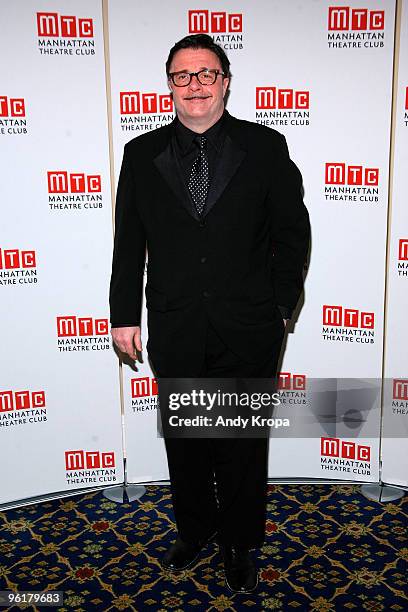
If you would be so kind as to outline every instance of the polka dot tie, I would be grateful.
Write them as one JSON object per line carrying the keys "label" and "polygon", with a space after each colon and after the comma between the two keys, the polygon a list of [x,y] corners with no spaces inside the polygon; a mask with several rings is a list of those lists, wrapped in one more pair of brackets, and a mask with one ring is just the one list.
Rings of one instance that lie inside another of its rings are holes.
{"label": "polka dot tie", "polygon": [[199,148],[199,153],[193,164],[188,184],[188,187],[197,211],[199,215],[202,215],[205,206],[209,185],[209,164],[206,150],[207,146],[207,139],[203,136],[196,136],[195,142]]}

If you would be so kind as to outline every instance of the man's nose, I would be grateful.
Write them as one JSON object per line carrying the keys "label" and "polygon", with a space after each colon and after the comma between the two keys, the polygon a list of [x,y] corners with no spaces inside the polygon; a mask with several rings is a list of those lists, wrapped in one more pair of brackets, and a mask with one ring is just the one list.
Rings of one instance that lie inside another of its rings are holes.
{"label": "man's nose", "polygon": [[191,80],[189,86],[189,88],[193,90],[194,91],[196,91],[202,88],[202,86],[200,82],[198,80],[197,75],[192,75]]}

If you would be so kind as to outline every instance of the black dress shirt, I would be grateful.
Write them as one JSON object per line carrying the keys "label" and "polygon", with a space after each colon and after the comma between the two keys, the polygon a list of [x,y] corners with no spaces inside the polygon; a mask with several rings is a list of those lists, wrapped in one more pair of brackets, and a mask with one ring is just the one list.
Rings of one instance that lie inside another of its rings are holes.
{"label": "black dress shirt", "polygon": [[203,133],[199,134],[191,130],[182,124],[178,119],[175,128],[175,149],[182,172],[186,186],[189,180],[193,164],[199,153],[198,147],[194,140],[198,136],[204,136],[207,140],[207,153],[209,164],[210,183],[214,173],[220,155],[225,137],[225,111],[220,119],[207,130]]}

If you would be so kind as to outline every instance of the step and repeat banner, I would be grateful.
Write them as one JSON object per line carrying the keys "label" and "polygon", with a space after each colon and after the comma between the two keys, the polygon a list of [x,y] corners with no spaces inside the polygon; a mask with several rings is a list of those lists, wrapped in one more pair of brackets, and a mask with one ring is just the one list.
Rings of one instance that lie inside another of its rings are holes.
{"label": "step and repeat banner", "polygon": [[[269,0],[193,4],[184,0],[169,4],[125,0],[13,1],[1,3],[0,18],[8,26],[1,39],[2,85],[0,92],[1,194],[3,222],[0,231],[0,311],[3,323],[3,364],[0,381],[0,459],[3,467],[0,505],[36,496],[124,482],[123,455],[127,458],[127,480],[133,483],[168,479],[163,440],[157,436],[157,384],[144,350],[144,364],[119,366],[109,335],[108,298],[112,243],[111,167],[116,187],[125,142],[173,121],[174,109],[163,68],[171,45],[186,34],[207,32],[228,52],[232,75],[227,107],[231,115],[260,123],[285,134],[292,158],[301,170],[312,229],[312,249],[306,274],[305,299],[290,325],[280,377],[281,405],[275,414],[294,422],[290,437],[274,430],[270,445],[270,477],[378,482],[380,477],[380,440],[388,202],[395,8],[394,0],[341,3]],[[392,215],[389,250],[386,363],[386,376],[395,382],[399,410],[385,392],[384,423],[405,425],[408,379],[403,338],[403,295],[408,243],[408,226],[404,204],[404,163],[407,159],[407,29],[403,18],[398,85]],[[381,442],[385,482],[407,484],[408,468],[397,455],[391,434]],[[398,454],[406,453],[406,439],[397,438]],[[143,347],[147,342],[146,315],[142,312]],[[121,420],[120,375],[122,379],[124,428]],[[108,133],[108,105],[113,133]]]}
{"label": "step and repeat banner", "polygon": [[387,317],[385,349],[383,427],[382,452],[382,480],[387,483],[408,487],[408,331],[406,320],[408,281],[408,213],[407,204],[408,182],[407,170],[408,166],[408,1],[402,3],[401,27],[396,88],[395,139],[393,171],[393,186],[390,215],[389,260],[387,286]]}
{"label": "step and repeat banner", "polygon": [[[379,481],[379,444],[388,179],[395,2],[368,2],[364,9],[358,2],[332,6],[327,2],[231,2],[193,4],[188,0],[165,5],[157,0],[144,7],[141,20],[139,4],[129,0],[109,1],[109,31],[115,177],[117,181],[125,142],[173,120],[173,109],[168,94],[164,66],[171,45],[186,34],[209,33],[226,51],[231,62],[232,77],[227,106],[230,114],[271,127],[285,134],[292,157],[303,173],[306,204],[310,212],[312,228],[312,248],[306,283],[305,302],[289,331],[281,375],[282,403],[276,410],[276,417],[289,417],[298,426],[291,428],[289,437],[274,430],[270,446],[270,478],[298,477]],[[124,367],[124,400],[127,438],[133,442],[127,445],[129,480],[167,478],[162,440],[156,438],[156,412],[157,388],[147,360],[137,371]],[[147,329],[142,329],[146,344]]]}

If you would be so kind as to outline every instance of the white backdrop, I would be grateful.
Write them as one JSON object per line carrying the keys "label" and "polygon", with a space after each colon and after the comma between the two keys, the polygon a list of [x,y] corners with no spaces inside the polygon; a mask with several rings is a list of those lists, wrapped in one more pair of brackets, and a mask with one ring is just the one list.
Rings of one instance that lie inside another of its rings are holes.
{"label": "white backdrop", "polygon": [[[168,478],[163,441],[156,435],[156,386],[147,359],[135,369],[122,366],[125,449],[122,445],[118,368],[107,327],[112,235],[109,163],[113,168],[116,187],[125,142],[169,122],[174,115],[163,66],[170,47],[185,34],[206,30],[223,46],[231,59],[232,78],[227,108],[235,116],[264,123],[286,135],[291,155],[301,170],[312,227],[312,250],[305,288],[305,301],[290,329],[282,367],[282,414],[305,417],[310,425],[296,429],[296,439],[272,438],[270,446],[270,478],[316,478],[365,481],[379,481],[379,386],[382,368],[387,207],[395,5],[394,0],[360,2],[335,2],[335,8],[326,1],[244,0],[200,3],[200,11],[185,0],[170,4],[124,0],[105,1],[109,40],[102,38],[102,0],[55,0],[39,4],[33,0],[8,1],[0,6],[0,20],[7,25],[0,42],[3,84],[0,93],[1,182],[0,281],[4,363],[0,383],[0,460],[6,467],[0,492],[0,503],[123,481],[123,452],[127,455],[128,481],[141,482]],[[402,334],[404,277],[398,273],[397,244],[408,237],[407,220],[403,205],[407,118],[405,92],[408,85],[406,11],[405,1],[399,74],[393,207],[388,280],[387,377],[408,380]],[[384,480],[406,485],[408,470],[390,444],[383,443]],[[313,382],[321,390],[334,392],[338,405],[315,402]],[[112,108],[112,156],[109,152],[107,88]],[[331,424],[320,426],[314,420],[321,409],[331,416]],[[344,398],[352,398],[352,414],[344,416]],[[339,440],[355,443],[355,458]],[[367,424],[350,425],[354,416],[367,418]],[[147,340],[146,319],[143,315],[143,345]],[[406,442],[399,438],[398,455],[406,449]]]}
{"label": "white backdrop", "polygon": [[[26,133],[10,132],[14,120],[9,116],[1,117],[2,178],[0,182],[2,213],[0,246],[3,255],[0,276],[3,360],[0,389],[0,449],[2,472],[0,499],[3,503],[37,495],[115,483],[123,481],[123,457],[117,361],[109,339],[107,291],[112,243],[111,207],[102,10],[99,0],[40,3],[30,0],[1,2],[0,19],[4,26],[0,42],[2,62],[2,95],[8,98],[24,98]],[[42,28],[58,26],[60,35],[70,30],[60,28],[62,14],[92,21],[93,37],[38,36],[37,11],[58,13],[57,20],[40,21]],[[15,271],[7,267],[12,261],[7,250],[36,251],[35,276],[25,276],[24,261],[13,260],[18,266]],[[34,392],[43,391],[45,408],[30,409],[28,401],[20,409],[15,396],[22,391]],[[48,171],[83,175],[66,182],[62,173],[60,180],[51,175],[49,192]],[[40,53],[45,49],[71,54]],[[35,283],[21,282],[31,278]]]}

